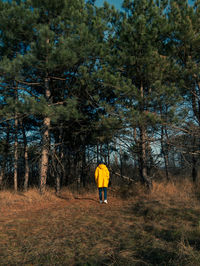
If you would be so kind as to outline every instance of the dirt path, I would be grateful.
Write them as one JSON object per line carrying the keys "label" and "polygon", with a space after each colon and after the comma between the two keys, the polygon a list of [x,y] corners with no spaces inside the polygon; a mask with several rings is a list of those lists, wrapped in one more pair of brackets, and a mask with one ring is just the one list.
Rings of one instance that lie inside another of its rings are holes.
{"label": "dirt path", "polygon": [[80,196],[80,195],[70,198],[64,195],[59,198],[53,201],[48,200],[38,201],[36,202],[18,201],[7,204],[2,204],[0,207],[0,225],[11,219],[12,220],[16,220],[17,218],[21,219],[21,217],[27,217],[32,218],[35,216],[45,213],[51,212],[60,211],[64,210],[69,215],[75,210],[81,212],[92,211],[96,211],[100,213],[117,210],[117,209],[123,207],[121,206],[126,204],[120,199],[119,201],[116,197],[110,196],[108,204],[99,204],[98,198],[96,194],[88,196]]}

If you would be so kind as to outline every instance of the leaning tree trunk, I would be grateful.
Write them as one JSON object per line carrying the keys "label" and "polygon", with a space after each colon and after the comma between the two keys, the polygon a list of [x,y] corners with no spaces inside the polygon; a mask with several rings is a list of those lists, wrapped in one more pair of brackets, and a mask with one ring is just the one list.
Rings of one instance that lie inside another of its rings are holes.
{"label": "leaning tree trunk", "polygon": [[[43,194],[46,188],[47,175],[48,171],[49,152],[50,138],[49,132],[50,124],[50,118],[46,116],[45,115],[43,122],[43,126],[42,145],[41,159],[40,176],[40,192]],[[45,94],[47,102],[48,103],[50,97],[49,78],[46,77],[45,80]]]}

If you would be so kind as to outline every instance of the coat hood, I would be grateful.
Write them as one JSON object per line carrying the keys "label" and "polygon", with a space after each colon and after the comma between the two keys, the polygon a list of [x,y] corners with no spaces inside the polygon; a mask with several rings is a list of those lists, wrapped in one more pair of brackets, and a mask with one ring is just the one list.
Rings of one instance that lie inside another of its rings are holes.
{"label": "coat hood", "polygon": [[105,164],[102,163],[97,166],[101,169],[103,169],[107,168]]}

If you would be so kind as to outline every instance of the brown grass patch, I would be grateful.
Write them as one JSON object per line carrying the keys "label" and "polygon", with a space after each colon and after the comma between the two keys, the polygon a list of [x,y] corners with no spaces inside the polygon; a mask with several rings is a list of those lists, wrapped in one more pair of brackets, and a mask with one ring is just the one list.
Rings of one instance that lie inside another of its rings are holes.
{"label": "brown grass patch", "polygon": [[186,179],[182,182],[178,182],[176,183],[172,182],[164,183],[153,182],[153,189],[150,196],[158,199],[162,201],[166,201],[173,200],[177,202],[186,202],[190,203],[193,202],[193,204],[196,200],[196,197],[194,192],[196,187],[193,183]]}
{"label": "brown grass patch", "polygon": [[1,204],[0,223],[0,254],[1,260],[0,265],[129,265],[200,265],[200,210],[196,188],[189,182],[184,184],[165,183],[154,183],[153,191],[149,193],[140,185],[110,188],[108,192],[108,205],[104,204],[100,205],[98,201],[98,192],[93,190],[71,191],[67,189],[62,190],[60,197],[56,197],[55,192],[49,188],[44,195],[40,195],[37,189],[32,189],[25,193],[14,193],[10,191],[0,191]]}

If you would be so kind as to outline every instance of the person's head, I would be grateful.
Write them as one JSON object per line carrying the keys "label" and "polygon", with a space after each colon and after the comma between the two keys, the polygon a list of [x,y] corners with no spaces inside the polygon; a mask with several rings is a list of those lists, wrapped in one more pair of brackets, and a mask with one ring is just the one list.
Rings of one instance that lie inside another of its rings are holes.
{"label": "person's head", "polygon": [[105,163],[101,160],[99,161],[98,161],[97,165],[103,164]]}

